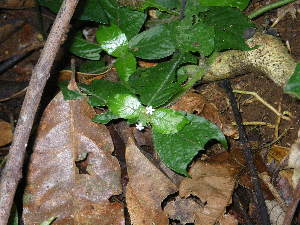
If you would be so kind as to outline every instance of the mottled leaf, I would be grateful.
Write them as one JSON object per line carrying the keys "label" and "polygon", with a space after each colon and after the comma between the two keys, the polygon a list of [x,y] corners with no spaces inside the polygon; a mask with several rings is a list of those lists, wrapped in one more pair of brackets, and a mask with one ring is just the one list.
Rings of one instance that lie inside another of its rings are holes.
{"label": "mottled leaf", "polygon": [[185,116],[178,112],[171,109],[161,108],[154,111],[152,116],[151,117],[151,122],[152,128],[158,132],[165,134],[172,134],[176,133],[185,127],[189,122],[189,121]]}
{"label": "mottled leaf", "polygon": [[77,33],[70,41],[68,44],[69,44],[69,51],[75,55],[86,59],[93,60],[99,60],[100,58],[100,53],[102,50],[101,46],[97,44],[93,43],[90,42],[84,39],[83,38],[81,33]]}
{"label": "mottled leaf", "polygon": [[133,119],[138,117],[140,113],[141,106],[142,106],[139,100],[134,95],[128,94],[117,94],[110,98],[108,100],[108,106],[112,113],[121,118],[128,119]]}
{"label": "mottled leaf", "polygon": [[123,55],[127,52],[128,46],[128,42],[125,33],[122,32],[119,27],[113,24],[110,26],[100,26],[96,33],[96,38],[102,49],[104,50],[109,54],[113,56],[119,57]]}
{"label": "mottled leaf", "polygon": [[188,165],[199,151],[204,149],[205,144],[210,140],[214,139],[218,141],[225,147],[227,147],[226,139],[222,133],[217,126],[202,117],[196,116],[191,114],[187,114],[187,119],[191,122],[181,130],[174,134],[163,134],[153,129],[153,138],[154,146],[159,155],[161,159],[168,167],[176,172],[184,175],[188,175],[186,170]]}
{"label": "mottled leaf", "polygon": [[25,225],[37,225],[51,217],[58,217],[52,225],[81,224],[124,225],[123,208],[121,204],[116,202],[112,203],[108,200],[111,196],[121,194],[122,190],[120,182],[120,168],[117,159],[112,156],[113,148],[113,144],[109,132],[104,125],[94,123],[90,120],[96,115],[94,111],[87,103],[85,99],[65,101],[60,92],[50,103],[47,107],[42,117],[34,145],[28,172],[23,204],[23,219]]}

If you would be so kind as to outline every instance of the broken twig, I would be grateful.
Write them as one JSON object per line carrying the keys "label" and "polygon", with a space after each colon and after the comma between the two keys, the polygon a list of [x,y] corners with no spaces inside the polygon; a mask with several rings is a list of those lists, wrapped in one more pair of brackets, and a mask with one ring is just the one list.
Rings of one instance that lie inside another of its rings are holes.
{"label": "broken twig", "polygon": [[0,184],[0,225],[6,225],[8,220],[15,193],[18,183],[22,176],[22,168],[27,144],[35,116],[46,82],[50,75],[50,70],[60,46],[64,35],[67,32],[70,21],[79,0],[64,0],[55,20],[53,25],[38,62],[33,70],[32,76],[28,87],[17,124],[14,134],[14,138],[10,149],[5,167],[1,175]]}
{"label": "broken twig", "polygon": [[258,175],[257,170],[255,166],[251,148],[244,128],[242,124],[242,118],[240,113],[238,109],[237,103],[229,80],[226,79],[220,82],[221,87],[225,90],[229,98],[234,116],[238,127],[239,132],[240,142],[242,145],[243,149],[244,157],[247,163],[247,166],[249,169],[250,174],[252,183],[254,187],[255,198],[255,202],[258,210],[258,217],[261,224],[266,225],[271,225],[270,220],[262,191],[261,186]]}

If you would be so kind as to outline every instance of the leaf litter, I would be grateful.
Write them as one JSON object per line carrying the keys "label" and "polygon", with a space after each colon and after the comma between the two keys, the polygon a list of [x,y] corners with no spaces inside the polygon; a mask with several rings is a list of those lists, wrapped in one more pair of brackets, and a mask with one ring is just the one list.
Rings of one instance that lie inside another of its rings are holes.
{"label": "leaf litter", "polygon": [[[57,218],[53,224],[114,224],[119,225],[124,224],[123,205],[117,202],[110,203],[109,198],[114,195],[119,195],[122,191],[120,181],[120,168],[117,159],[111,155],[113,151],[113,144],[108,131],[105,126],[94,123],[91,120],[95,113],[91,106],[87,105],[86,99],[64,101],[63,96],[60,92],[51,102],[47,107],[44,113],[39,127],[29,168],[27,180],[27,185],[24,197],[24,210],[23,217],[25,224],[32,225],[38,224],[47,219],[54,216]],[[76,162],[84,161],[83,168],[77,167]]]}

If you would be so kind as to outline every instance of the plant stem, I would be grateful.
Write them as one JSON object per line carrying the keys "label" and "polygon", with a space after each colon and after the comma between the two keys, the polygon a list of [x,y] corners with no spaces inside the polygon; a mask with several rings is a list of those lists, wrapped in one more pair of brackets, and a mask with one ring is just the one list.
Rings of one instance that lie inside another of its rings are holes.
{"label": "plant stem", "polygon": [[289,3],[296,1],[297,0],[280,0],[280,1],[267,5],[253,12],[249,15],[248,16],[249,19],[252,19],[263,14],[264,13],[271,10],[282,6]]}
{"label": "plant stem", "polygon": [[33,70],[31,79],[24,99],[16,128],[14,134],[14,138],[10,148],[6,163],[1,175],[0,184],[0,225],[6,225],[9,217],[18,183],[22,176],[22,170],[27,144],[37,109],[43,92],[43,90],[50,75],[50,71],[56,55],[62,43],[63,36],[67,33],[69,23],[79,0],[64,0],[55,20],[37,64]]}

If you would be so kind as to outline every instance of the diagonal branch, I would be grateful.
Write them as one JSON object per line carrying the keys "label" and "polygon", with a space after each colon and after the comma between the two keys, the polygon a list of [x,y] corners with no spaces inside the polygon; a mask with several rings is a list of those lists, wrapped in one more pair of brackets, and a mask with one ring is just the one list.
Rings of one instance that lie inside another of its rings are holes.
{"label": "diagonal branch", "polygon": [[37,64],[33,70],[32,76],[26,94],[15,131],[13,141],[9,152],[7,161],[2,173],[0,181],[0,225],[6,225],[8,220],[16,189],[19,182],[22,176],[22,168],[27,144],[34,119],[46,82],[50,75],[50,70],[60,46],[64,35],[66,34],[72,16],[79,0],[64,0],[60,10],[58,13]]}

